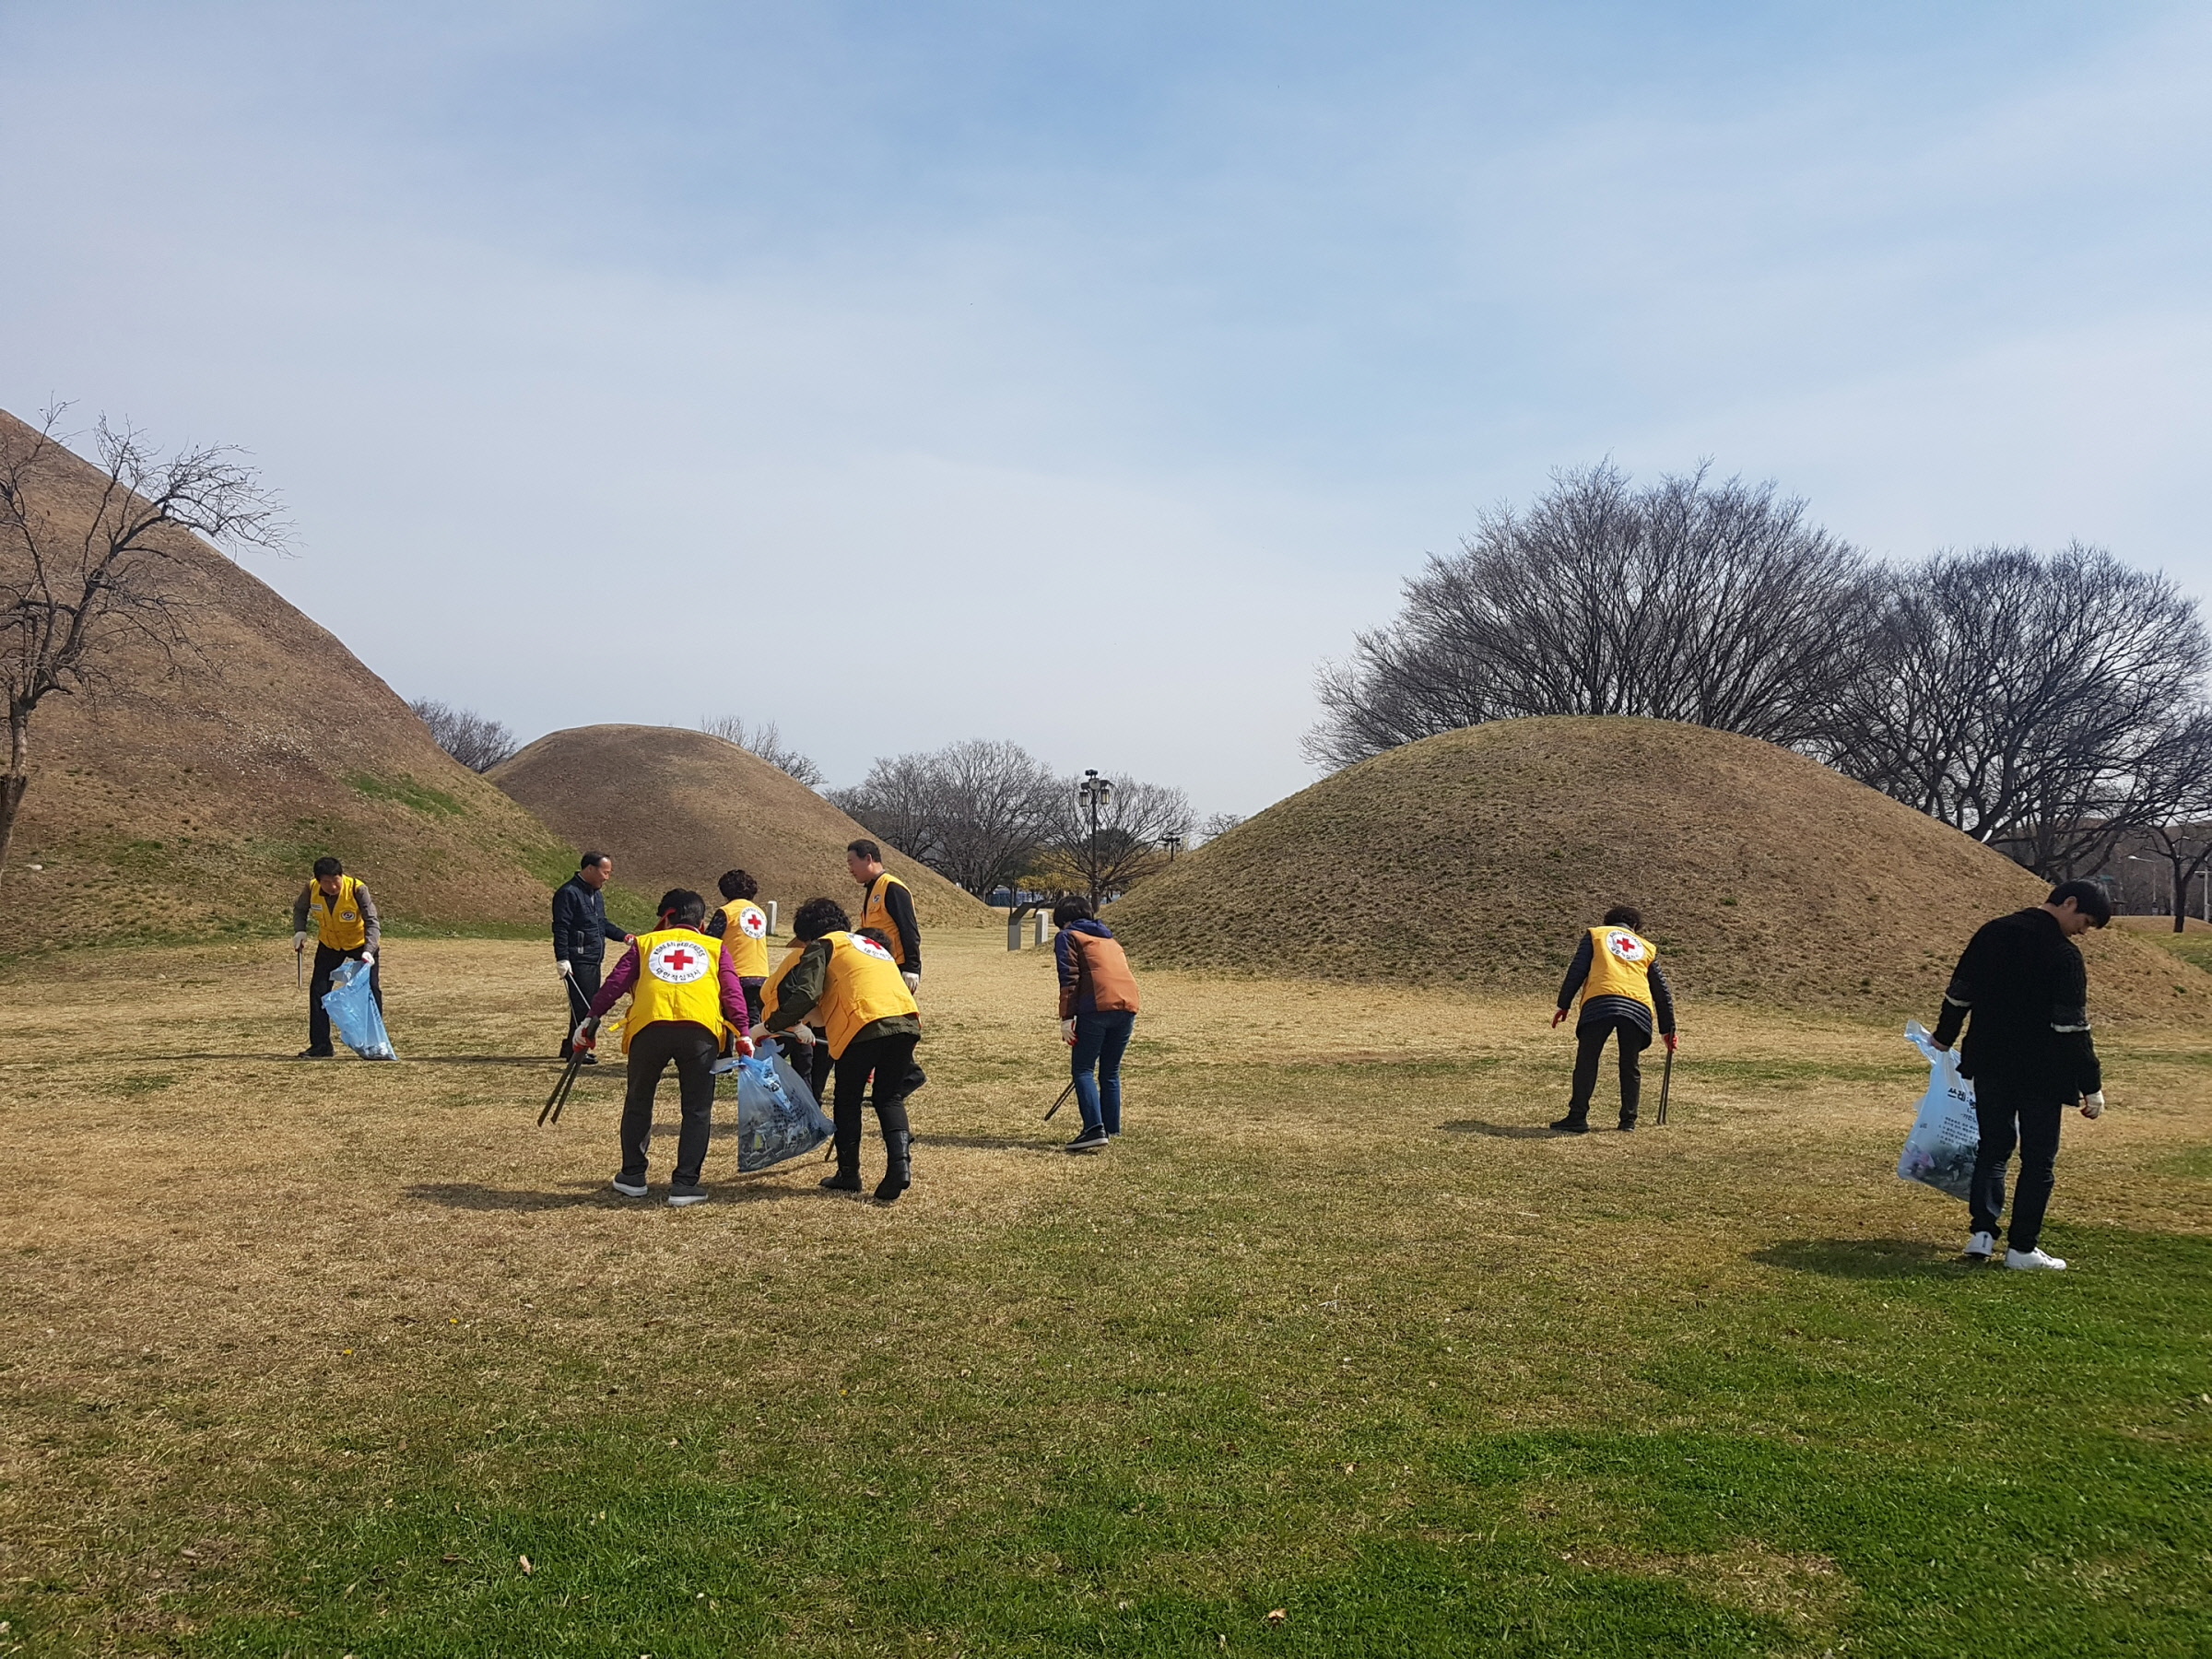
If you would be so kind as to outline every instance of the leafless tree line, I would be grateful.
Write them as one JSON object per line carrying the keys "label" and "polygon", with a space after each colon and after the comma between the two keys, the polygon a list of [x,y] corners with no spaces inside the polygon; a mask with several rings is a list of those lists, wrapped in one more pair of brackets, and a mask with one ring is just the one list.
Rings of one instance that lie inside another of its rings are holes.
{"label": "leafless tree line", "polygon": [[1493,512],[1454,556],[1430,559],[1390,625],[1358,636],[1348,660],[1324,665],[1316,684],[1324,716],[1306,740],[1310,759],[1335,769],[1406,742],[1484,721],[1534,714],[1635,714],[1691,722],[1797,747],[2054,877],[2096,870],[2124,836],[2212,817],[2212,720],[2203,686],[2212,650],[2194,603],[2164,578],[2077,544],[2052,556],[1994,547],[1900,567],[1879,564],[1807,521],[1804,502],[1700,471],[1639,488],[1609,464],[1563,475],[1528,512]]}
{"label": "leafless tree line", "polygon": [[407,707],[427,725],[441,748],[472,771],[485,773],[513,756],[521,747],[512,732],[505,724],[466,709],[457,708],[435,700],[422,699],[410,701]]}
{"label": "leafless tree line", "polygon": [[1116,777],[1111,802],[1100,814],[1094,839],[1088,813],[1077,803],[1076,779],[1062,777],[1016,743],[971,740],[932,751],[877,759],[860,785],[830,793],[830,800],[865,827],[979,897],[999,887],[1034,886],[1055,891],[1121,892],[1164,863],[1192,839],[1196,817],[1182,789]]}
{"label": "leafless tree line", "polygon": [[701,717],[700,730],[724,739],[818,792],[827,780],[820,767],[810,758],[782,738],[778,723],[766,721],[749,724],[737,714]]}

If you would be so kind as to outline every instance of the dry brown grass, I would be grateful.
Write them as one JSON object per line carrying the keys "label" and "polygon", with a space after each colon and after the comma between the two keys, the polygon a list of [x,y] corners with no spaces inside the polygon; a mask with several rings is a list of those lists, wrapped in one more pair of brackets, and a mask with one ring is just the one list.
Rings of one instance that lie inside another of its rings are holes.
{"label": "dry brown grass", "polygon": [[[1545,718],[1496,723],[1407,745],[1330,777],[1259,815],[1142,886],[1114,910],[1113,924],[1141,964],[1360,980],[1406,978],[1489,986],[1556,987],[1577,935],[1617,901],[1639,904],[1671,979],[1688,993],[1860,1014],[1934,1006],[1959,947],[1981,922],[2038,900],[2041,886],[2010,861],[1897,802],[1785,749],[1704,728],[1651,720]],[[2212,1021],[2212,981],[2138,941],[2112,935],[2088,943],[2104,1018]]]}
{"label": "dry brown grass", "polygon": [[[542,921],[548,890],[543,879],[568,856],[552,834],[498,790],[443,754],[394,692],[324,630],[241,565],[192,538],[178,536],[170,572],[193,649],[179,654],[177,674],[145,643],[122,645],[106,663],[111,683],[97,697],[51,697],[32,724],[34,775],[0,897],[0,953],[67,946],[130,916],[150,934],[201,937],[229,930],[272,932],[288,925],[289,906],[315,855],[334,852],[366,878],[386,912],[430,925]],[[97,473],[81,466],[69,501],[84,513]],[[22,442],[28,429],[0,411],[0,442]]]}
{"label": "dry brown grass", "polygon": [[[745,868],[761,883],[761,899],[780,900],[785,918],[807,897],[824,893],[852,902],[857,893],[846,868],[844,848],[868,832],[819,794],[733,744],[704,733],[667,727],[604,725],[564,730],[542,737],[489,774],[500,788],[574,842],[611,853],[621,882],[652,895],[679,885],[713,896],[715,880],[727,868]],[[888,867],[909,884],[924,927],[986,927],[994,915],[975,899],[904,854],[887,847]]]}

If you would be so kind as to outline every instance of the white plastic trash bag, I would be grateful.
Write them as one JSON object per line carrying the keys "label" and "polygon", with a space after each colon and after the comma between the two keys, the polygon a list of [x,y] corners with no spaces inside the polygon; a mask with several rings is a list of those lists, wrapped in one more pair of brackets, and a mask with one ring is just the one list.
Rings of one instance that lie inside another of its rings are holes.
{"label": "white plastic trash bag", "polygon": [[1906,1038],[1931,1065],[1931,1077],[1897,1167],[1899,1178],[1924,1183],[1961,1200],[1968,1199],[1980,1139],[1972,1083],[1959,1074],[1957,1054],[1937,1046],[1925,1028],[1914,1020],[1906,1027]]}
{"label": "white plastic trash bag", "polygon": [[394,1060],[396,1056],[374,998],[369,970],[357,960],[347,959],[332,971],[333,989],[323,997],[323,1005],[341,1040],[365,1060]]}

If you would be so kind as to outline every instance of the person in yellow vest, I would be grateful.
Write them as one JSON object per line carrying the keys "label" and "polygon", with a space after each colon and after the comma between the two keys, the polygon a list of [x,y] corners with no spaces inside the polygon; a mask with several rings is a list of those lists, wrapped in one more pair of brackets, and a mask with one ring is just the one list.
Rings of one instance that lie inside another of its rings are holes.
{"label": "person in yellow vest", "polygon": [[1589,1112],[1603,1049],[1609,1035],[1617,1041],[1620,1100],[1619,1130],[1632,1132],[1638,1120],[1641,1085],[1640,1057],[1656,1030],[1671,1053],[1677,1047],[1675,1007],[1666,977],[1657,965],[1657,947],[1640,934],[1643,920],[1636,907],[1622,904],[1606,911],[1600,926],[1588,930],[1580,943],[1560,990],[1552,1024],[1555,1029],[1567,1018],[1579,993],[1582,1002],[1576,1030],[1578,1048],[1568,1114],[1549,1125],[1555,1132],[1587,1133]]}
{"label": "person in yellow vest", "polygon": [[[785,1031],[782,1046],[786,1056],[806,1077],[818,1103],[828,1099],[833,1065],[826,1028],[819,1024],[818,1006],[805,1031]],[[803,959],[807,942],[793,937],[783,959],[763,983],[760,1018],[753,1033],[758,1038],[778,1008],[781,982]]]}
{"label": "person in yellow vest", "polygon": [[738,1030],[738,1053],[750,1056],[753,1045],[742,1036],[748,1011],[745,993],[724,946],[701,931],[707,910],[702,896],[689,889],[670,889],[660,900],[658,927],[636,936],[590,1004],[588,1017],[576,1027],[571,1041],[580,1048],[593,1046],[596,1023],[625,993],[632,998],[621,1038],[627,1060],[627,1091],[619,1132],[622,1163],[611,1185],[625,1197],[647,1197],[647,1157],[658,1083],[672,1060],[677,1067],[681,1101],[679,1138],[668,1204],[678,1208],[705,1202],[709,1195],[700,1180],[709,1143],[714,1088],[713,1066],[728,1030]]}
{"label": "person in yellow vest", "polygon": [[799,907],[792,929],[802,948],[776,975],[771,1009],[755,1034],[798,1036],[810,1014],[824,1028],[835,1067],[834,1119],[837,1173],[821,1183],[830,1191],[859,1192],[863,1095],[873,1078],[873,1103],[886,1148],[887,1169],[874,1196],[881,1202],[892,1202],[912,1184],[911,1126],[906,1106],[907,1080],[921,1031],[916,1003],[889,949],[854,931],[844,910],[831,898],[812,898]]}
{"label": "person in yellow vest", "polygon": [[297,898],[293,909],[295,954],[301,955],[312,934],[316,947],[310,986],[309,1044],[297,1057],[304,1060],[334,1057],[330,1018],[321,999],[332,990],[332,975],[338,964],[348,959],[363,961],[369,969],[371,993],[381,1015],[382,1007],[380,968],[381,931],[379,915],[370,890],[356,877],[346,874],[341,861],[331,855],[315,861],[312,878]]}
{"label": "person in yellow vest", "polygon": [[724,902],[708,917],[704,930],[709,936],[723,940],[725,954],[733,958],[740,982],[745,989],[751,1016],[745,1029],[760,1022],[762,1012],[762,987],[769,971],[767,914],[753,901],[759,892],[759,882],[743,869],[732,869],[719,877],[718,888]]}
{"label": "person in yellow vest", "polygon": [[891,955],[911,993],[919,991],[922,968],[921,935],[909,887],[886,870],[878,844],[870,840],[855,840],[848,845],[848,871],[865,891],[857,930],[877,930],[888,942]]}

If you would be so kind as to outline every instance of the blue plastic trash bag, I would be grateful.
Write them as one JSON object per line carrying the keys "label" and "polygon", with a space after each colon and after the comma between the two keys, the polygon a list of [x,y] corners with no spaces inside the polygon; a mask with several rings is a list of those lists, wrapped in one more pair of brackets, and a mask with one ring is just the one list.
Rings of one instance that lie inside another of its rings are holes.
{"label": "blue plastic trash bag", "polygon": [[739,1171],[750,1173],[813,1151],[834,1135],[833,1125],[818,1108],[811,1093],[776,1050],[765,1047],[760,1054],[724,1065],[735,1077],[739,1112]]}
{"label": "blue plastic trash bag", "polygon": [[394,1060],[396,1056],[372,993],[369,970],[357,960],[347,959],[332,971],[333,989],[323,997],[323,1005],[341,1040],[365,1060]]}
{"label": "blue plastic trash bag", "polygon": [[1979,1130],[1972,1083],[1959,1074],[1957,1054],[1936,1045],[1925,1029],[1915,1020],[1907,1025],[1906,1037],[1931,1065],[1931,1077],[1896,1171],[1900,1178],[1927,1184],[1954,1197],[1967,1200],[1979,1146]]}

